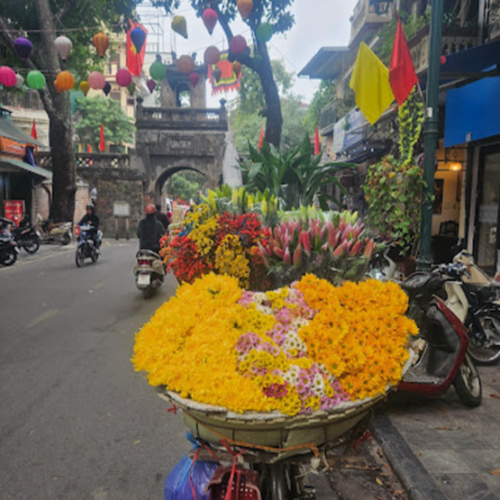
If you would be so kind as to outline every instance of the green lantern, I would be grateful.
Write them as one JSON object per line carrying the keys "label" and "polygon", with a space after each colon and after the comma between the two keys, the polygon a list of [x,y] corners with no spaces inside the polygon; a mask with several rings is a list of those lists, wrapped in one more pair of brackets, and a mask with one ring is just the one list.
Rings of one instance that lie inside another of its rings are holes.
{"label": "green lantern", "polygon": [[161,81],[165,79],[167,73],[167,69],[165,65],[161,62],[161,58],[158,54],[156,57],[156,61],[151,65],[149,71],[151,78],[152,78],[156,81]]}
{"label": "green lantern", "polygon": [[261,42],[265,43],[270,41],[273,35],[274,31],[273,26],[269,23],[265,22],[261,24],[257,27],[256,33],[257,39]]}
{"label": "green lantern", "polygon": [[44,76],[40,71],[34,70],[28,73],[27,77],[26,82],[29,88],[36,90],[40,90],[44,88],[46,85],[46,80]]}

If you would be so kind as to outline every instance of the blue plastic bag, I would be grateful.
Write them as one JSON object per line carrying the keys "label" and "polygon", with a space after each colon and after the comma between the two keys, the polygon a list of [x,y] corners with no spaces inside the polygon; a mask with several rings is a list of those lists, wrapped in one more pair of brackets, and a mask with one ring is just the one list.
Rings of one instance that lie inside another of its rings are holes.
{"label": "blue plastic bag", "polygon": [[208,485],[218,467],[217,463],[207,462],[197,460],[192,467],[193,460],[185,455],[166,478],[164,490],[164,496],[165,500],[195,500],[192,489],[190,476],[196,493],[196,500],[209,500],[209,495],[206,491]]}

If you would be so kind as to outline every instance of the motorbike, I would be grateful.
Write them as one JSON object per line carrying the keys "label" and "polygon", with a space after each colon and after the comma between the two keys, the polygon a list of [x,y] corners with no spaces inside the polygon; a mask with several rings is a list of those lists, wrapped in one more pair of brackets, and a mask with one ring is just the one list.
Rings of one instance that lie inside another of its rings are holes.
{"label": "motorbike", "polygon": [[444,300],[437,295],[444,287],[449,278],[437,272],[423,273],[417,272],[400,284],[409,296],[409,314],[417,323],[420,332],[419,337],[413,342],[412,349],[416,354],[398,387],[400,391],[432,397],[441,397],[453,385],[462,403],[469,407],[478,407],[482,402],[482,385],[478,370],[472,358],[468,353],[469,339],[467,331],[461,320],[446,304]]}
{"label": "motorbike", "polygon": [[18,255],[20,251],[18,246],[12,235],[8,230],[8,226],[13,224],[13,221],[2,217],[0,217],[0,264],[6,266],[12,266],[17,260]]}
{"label": "motorbike", "polygon": [[37,224],[37,230],[41,241],[44,243],[60,242],[64,245],[68,245],[71,241],[72,222],[58,222],[56,223],[49,219],[44,220],[39,217]]}
{"label": "motorbike", "polygon": [[[75,235],[78,238],[75,259],[76,264],[79,268],[83,266],[85,259],[89,258],[96,263],[100,255],[100,249],[102,237],[102,232],[94,227],[86,225],[78,226],[75,227]],[[95,242],[91,235],[92,231],[96,232]]]}
{"label": "motorbike", "polygon": [[165,277],[165,269],[160,255],[150,250],[140,249],[136,255],[136,260],[134,268],[134,272],[137,288],[143,292],[144,298],[148,298],[163,284]]}
{"label": "motorbike", "polygon": [[31,224],[28,216],[25,212],[20,222],[18,227],[12,229],[12,234],[19,247],[24,249],[27,253],[32,254],[36,253],[40,246],[40,238],[35,228]]}

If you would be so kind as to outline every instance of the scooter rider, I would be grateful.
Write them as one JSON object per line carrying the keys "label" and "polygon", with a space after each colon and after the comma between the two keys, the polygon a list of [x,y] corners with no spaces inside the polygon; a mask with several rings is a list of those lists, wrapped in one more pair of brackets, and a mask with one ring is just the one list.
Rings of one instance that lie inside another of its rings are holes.
{"label": "scooter rider", "polygon": [[95,209],[93,204],[88,204],[86,208],[86,215],[79,221],[79,226],[90,226],[89,235],[95,245],[99,249],[100,243],[98,236],[99,223],[100,223],[99,217],[95,213]]}
{"label": "scooter rider", "polygon": [[141,250],[150,250],[158,254],[160,250],[160,239],[165,235],[165,229],[163,225],[156,217],[156,206],[150,203],[146,208],[146,218],[140,221],[137,230],[137,236],[139,237]]}

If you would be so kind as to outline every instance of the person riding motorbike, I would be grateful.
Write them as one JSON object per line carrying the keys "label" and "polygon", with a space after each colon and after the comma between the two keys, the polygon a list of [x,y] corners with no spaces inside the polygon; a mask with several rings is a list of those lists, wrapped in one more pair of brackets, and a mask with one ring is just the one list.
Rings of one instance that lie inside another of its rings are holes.
{"label": "person riding motorbike", "polygon": [[146,218],[140,221],[137,230],[137,235],[140,241],[140,250],[150,250],[158,254],[160,250],[160,239],[165,235],[165,229],[163,225],[156,217],[156,209],[155,205],[151,204],[146,207]]}
{"label": "person riding motorbike", "polygon": [[166,214],[164,214],[161,210],[161,205],[157,204],[156,206],[155,204],[156,211],[155,215],[157,220],[161,222],[166,232],[168,230],[169,222]]}
{"label": "person riding motorbike", "polygon": [[100,243],[98,236],[99,223],[100,223],[99,217],[95,213],[95,208],[93,204],[88,204],[86,208],[86,213],[80,221],[78,225],[81,226],[90,226],[89,236],[93,241],[96,248],[99,249]]}

